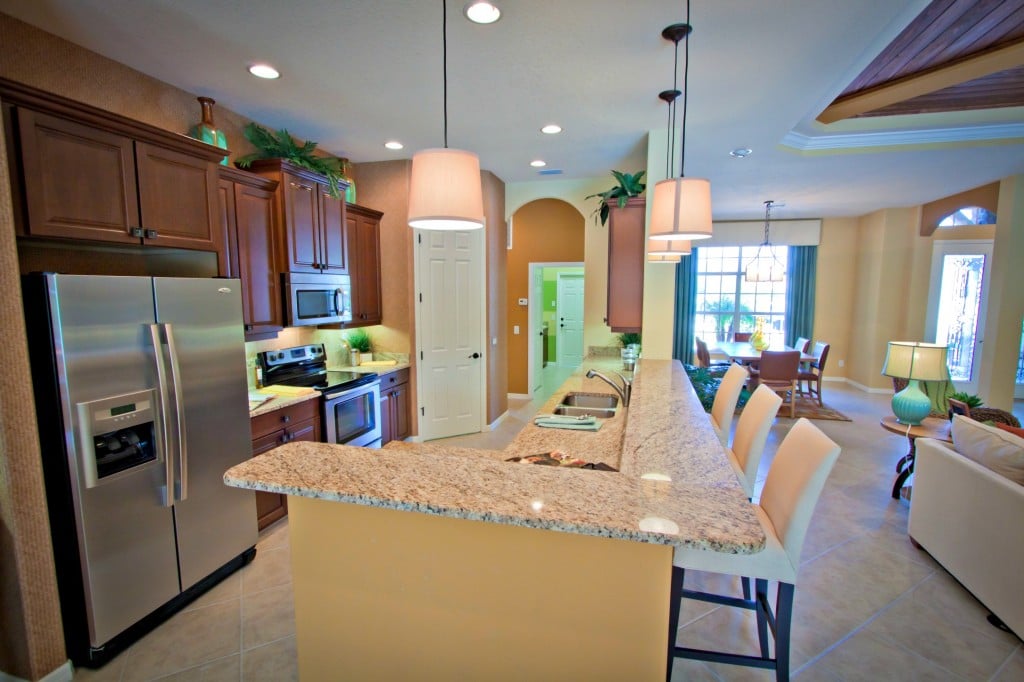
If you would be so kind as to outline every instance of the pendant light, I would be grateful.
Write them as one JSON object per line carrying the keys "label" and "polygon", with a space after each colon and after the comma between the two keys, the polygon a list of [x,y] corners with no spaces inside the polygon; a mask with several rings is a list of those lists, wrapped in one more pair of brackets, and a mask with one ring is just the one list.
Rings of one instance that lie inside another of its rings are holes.
{"label": "pendant light", "polygon": [[[749,282],[780,282],[785,278],[785,267],[778,259],[770,242],[769,234],[770,228],[770,212],[774,201],[768,200],[764,202],[765,208],[764,241],[759,245],[758,250],[745,269],[745,280]],[[764,257],[761,253],[767,248],[768,252]]]}
{"label": "pendant light", "polygon": [[[677,263],[681,261],[681,256],[691,254],[691,246],[689,240],[654,240],[649,238],[647,247],[648,255],[648,262],[663,263]],[[671,178],[674,174],[673,155],[675,143],[675,103],[681,93],[676,87],[676,74],[674,70],[673,89],[660,92],[658,96],[661,100],[665,101],[668,107],[668,112],[666,130],[666,165],[665,174],[666,178]],[[686,34],[688,27],[682,24],[677,24],[667,27],[662,32],[662,36],[676,44],[676,55],[678,52],[678,43]]]}
{"label": "pendant light", "polygon": [[654,188],[651,221],[650,240],[696,240],[712,237],[712,228],[710,182],[706,179],[685,177],[685,151],[688,90],[689,44],[688,36],[693,31],[690,22],[690,1],[686,0],[686,23],[673,25],[663,30],[663,36],[676,42],[676,51],[678,55],[678,40],[686,38],[683,95],[683,111],[681,133],[680,174],[678,178],[670,178],[657,183]]}
{"label": "pendant light", "polygon": [[469,230],[483,228],[484,218],[480,169],[478,156],[471,152],[448,148],[447,91],[447,15],[446,0],[442,0],[444,136],[444,147],[421,150],[413,156],[410,182],[408,220],[410,227],[431,230]]}

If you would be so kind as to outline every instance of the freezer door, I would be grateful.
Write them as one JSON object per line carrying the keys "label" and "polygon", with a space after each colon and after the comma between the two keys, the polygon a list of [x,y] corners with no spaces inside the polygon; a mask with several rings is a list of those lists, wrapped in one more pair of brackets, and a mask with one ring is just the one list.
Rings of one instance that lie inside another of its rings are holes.
{"label": "freezer door", "polygon": [[43,458],[65,458],[69,468],[91,644],[101,645],[179,593],[179,586],[172,512],[165,502],[167,474],[161,446],[156,449],[160,457],[137,457],[138,463],[101,476],[105,469],[96,466],[97,458],[110,457],[93,438],[103,435],[84,421],[104,410],[121,421],[109,431],[123,438],[121,444],[107,438],[110,447],[122,447],[138,434],[145,440],[144,419],[133,421],[128,406],[133,404],[135,413],[158,400],[154,353],[147,326],[155,321],[150,278],[48,275],[46,279],[58,373],[64,378],[60,385],[66,452],[43,451]]}
{"label": "freezer door", "polygon": [[182,587],[186,589],[256,543],[257,535],[254,492],[227,487],[222,481],[225,470],[252,457],[247,392],[247,382],[239,279],[218,279],[153,278],[158,323],[162,324],[172,381],[170,406],[165,415],[177,442],[179,434],[183,446],[174,456],[176,485],[174,509]]}

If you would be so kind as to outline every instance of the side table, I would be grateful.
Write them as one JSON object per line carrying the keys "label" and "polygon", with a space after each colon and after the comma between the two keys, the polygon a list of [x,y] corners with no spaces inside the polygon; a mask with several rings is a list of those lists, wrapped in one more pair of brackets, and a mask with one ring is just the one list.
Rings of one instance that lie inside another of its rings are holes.
{"label": "side table", "polygon": [[925,418],[920,425],[909,425],[900,423],[893,414],[881,418],[880,424],[885,430],[895,433],[906,435],[909,442],[909,452],[898,461],[896,468],[897,476],[892,487],[892,499],[900,499],[900,492],[909,476],[913,473],[916,450],[915,442],[917,438],[922,437],[931,438],[948,442],[952,442],[950,432],[951,422],[944,419],[932,417]]}

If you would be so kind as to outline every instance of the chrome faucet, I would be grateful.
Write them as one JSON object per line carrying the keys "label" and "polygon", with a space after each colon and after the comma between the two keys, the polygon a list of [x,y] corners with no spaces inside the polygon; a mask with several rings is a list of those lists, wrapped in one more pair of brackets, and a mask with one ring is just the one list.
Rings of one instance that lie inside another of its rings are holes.
{"label": "chrome faucet", "polygon": [[612,370],[622,381],[621,387],[615,382],[603,374],[591,368],[586,374],[586,378],[599,378],[609,385],[616,391],[625,407],[629,407],[632,385],[632,381],[616,371]]}

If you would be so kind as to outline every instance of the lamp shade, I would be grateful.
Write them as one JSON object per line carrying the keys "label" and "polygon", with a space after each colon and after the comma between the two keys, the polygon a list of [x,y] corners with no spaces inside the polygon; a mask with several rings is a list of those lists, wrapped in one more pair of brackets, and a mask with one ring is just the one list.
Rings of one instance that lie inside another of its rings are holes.
{"label": "lamp shade", "polygon": [[653,261],[653,257],[659,256],[670,257],[674,257],[676,263],[684,255],[688,255],[692,252],[691,243],[687,240],[658,240],[648,239],[647,249],[649,261]]}
{"label": "lamp shade", "polygon": [[413,156],[410,184],[408,222],[410,227],[435,230],[469,230],[483,228],[484,218],[479,160],[476,154],[461,150],[445,148],[421,150]]}
{"label": "lamp shade", "polygon": [[928,381],[937,381],[950,379],[947,364],[947,346],[935,344],[912,342],[889,342],[885,363],[882,370],[883,375],[899,378]]}
{"label": "lamp shade", "polygon": [[665,179],[657,183],[654,188],[651,216],[650,239],[659,240],[697,240],[712,237],[712,219],[710,183],[707,179],[684,177]]}

